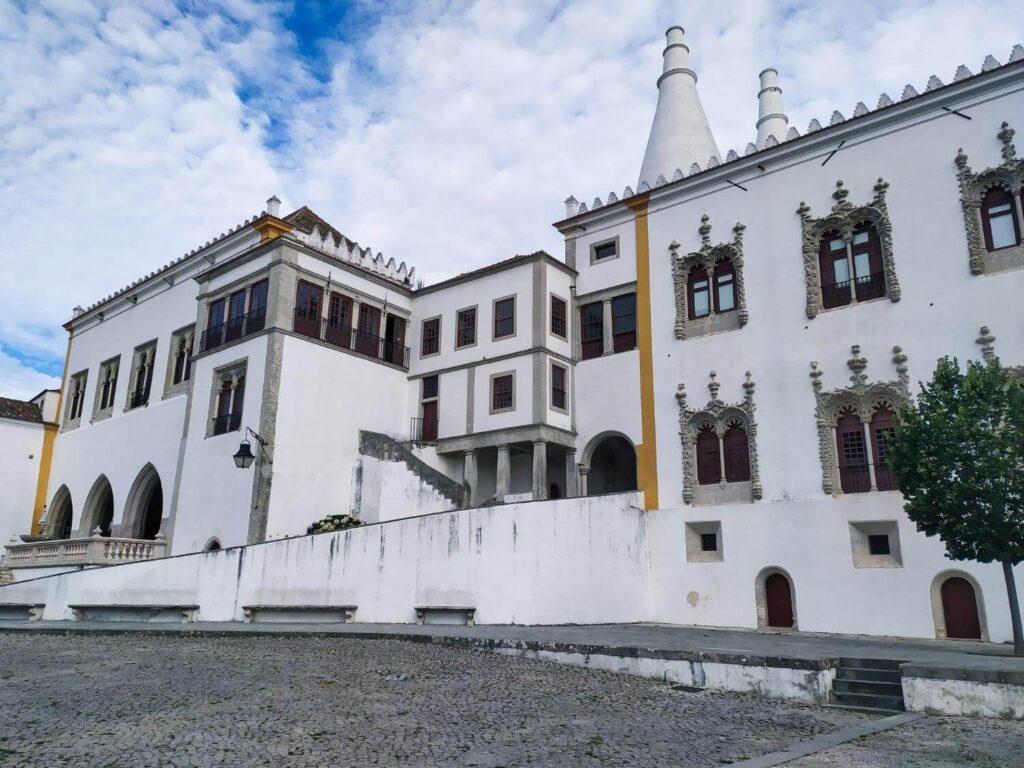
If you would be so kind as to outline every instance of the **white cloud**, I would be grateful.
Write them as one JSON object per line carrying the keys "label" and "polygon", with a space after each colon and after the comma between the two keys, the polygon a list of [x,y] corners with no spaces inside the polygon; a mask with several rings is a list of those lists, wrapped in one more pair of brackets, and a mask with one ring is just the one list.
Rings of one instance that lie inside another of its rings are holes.
{"label": "white cloud", "polygon": [[[26,5],[0,4],[0,164],[7,236],[0,245],[0,342],[29,354],[62,358],[65,342],[61,327],[73,306],[97,300],[252,215],[274,191],[294,206],[308,204],[354,239],[417,267],[420,274],[434,279],[541,247],[558,255],[561,241],[549,224],[563,214],[561,202],[570,192],[586,202],[635,183],[656,98],[664,28],[677,21],[685,25],[704,105],[721,148],[741,149],[755,136],[757,73],[766,65],[778,66],[791,123],[803,130],[812,117],[826,120],[834,108],[849,116],[858,100],[872,107],[883,89],[896,98],[908,81],[921,90],[932,72],[948,83],[960,62],[976,71],[987,52],[1004,61],[1015,41],[1024,40],[1024,15],[1004,0],[922,0],[849,2],[691,2],[684,7],[657,0],[565,2],[550,1],[365,4],[378,15],[373,28],[329,46],[331,80],[321,86],[306,69],[281,21],[289,4],[260,5],[230,0],[191,13],[161,0],[110,3],[55,1]],[[21,391],[33,373],[9,357],[0,367],[0,392]]]}

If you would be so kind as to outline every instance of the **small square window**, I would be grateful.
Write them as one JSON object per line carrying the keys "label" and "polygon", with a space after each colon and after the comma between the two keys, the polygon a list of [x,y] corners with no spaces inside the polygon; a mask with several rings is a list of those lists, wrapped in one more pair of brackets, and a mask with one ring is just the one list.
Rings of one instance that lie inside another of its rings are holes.
{"label": "small square window", "polygon": [[870,534],[868,537],[869,553],[872,555],[891,555],[890,540],[888,534]]}
{"label": "small square window", "polygon": [[592,246],[592,262],[604,261],[615,258],[618,254],[618,239],[598,244]]}
{"label": "small square window", "polygon": [[702,562],[707,563],[724,561],[724,550],[721,525],[720,521],[685,522],[685,538],[686,560],[691,563]]}
{"label": "small square window", "polygon": [[717,533],[703,533],[700,535],[701,541],[701,551],[706,552],[716,552],[718,548],[717,541]]}

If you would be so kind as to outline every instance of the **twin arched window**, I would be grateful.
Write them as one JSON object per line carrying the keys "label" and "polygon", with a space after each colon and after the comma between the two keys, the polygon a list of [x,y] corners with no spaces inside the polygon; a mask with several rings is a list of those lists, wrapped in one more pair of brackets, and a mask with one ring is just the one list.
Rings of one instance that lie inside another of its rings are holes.
{"label": "twin arched window", "polygon": [[688,281],[688,297],[689,319],[693,320],[705,317],[713,313],[720,314],[737,309],[735,268],[730,259],[726,258],[716,263],[714,270],[710,273],[698,266],[690,270]]}
{"label": "twin arched window", "polygon": [[826,233],[821,237],[819,255],[819,268],[822,296],[822,306],[827,309],[846,305],[852,302],[869,300],[886,296],[886,283],[879,236],[874,226],[868,223],[861,223],[854,229],[849,243],[836,231]]}
{"label": "twin arched window", "polygon": [[710,425],[705,426],[699,434],[696,443],[698,484],[707,485],[720,483],[724,474],[726,482],[739,482],[751,480],[748,438],[745,429],[737,424],[728,427],[720,438]]}
{"label": "twin arched window", "polygon": [[1020,244],[1020,224],[1015,196],[1003,186],[996,186],[987,191],[982,200],[981,213],[986,250],[993,251]]}
{"label": "twin arched window", "polygon": [[869,423],[865,424],[857,413],[847,411],[837,420],[836,433],[840,481],[843,493],[896,490],[895,477],[885,462],[889,437],[894,426],[893,412],[887,407],[881,406],[874,413]]}

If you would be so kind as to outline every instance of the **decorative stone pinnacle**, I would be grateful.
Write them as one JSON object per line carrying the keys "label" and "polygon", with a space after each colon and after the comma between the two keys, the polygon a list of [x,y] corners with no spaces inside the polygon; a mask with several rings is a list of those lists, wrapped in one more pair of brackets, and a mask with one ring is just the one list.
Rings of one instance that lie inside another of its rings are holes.
{"label": "decorative stone pinnacle", "polygon": [[93,538],[102,537],[102,528],[98,525],[91,531],[91,537]]}
{"label": "decorative stone pinnacle", "polygon": [[747,226],[739,222],[737,222],[733,229],[734,236],[734,240],[738,243],[742,242],[743,234]]}
{"label": "decorative stone pinnacle", "polygon": [[712,228],[709,222],[709,217],[707,214],[703,214],[701,218],[701,224],[698,230],[700,234],[702,242],[702,247],[706,248],[710,247],[711,242],[710,239],[710,233]]}
{"label": "decorative stone pinnacle", "polygon": [[963,168],[967,165],[968,159],[961,146],[958,151],[955,161],[956,164],[959,168]]}
{"label": "decorative stone pinnacle", "polygon": [[709,374],[709,379],[708,388],[710,395],[711,402],[718,402],[718,393],[721,385],[717,380],[717,373],[712,370]]}
{"label": "decorative stone pinnacle", "polygon": [[669,244],[669,249],[674,257],[676,255],[681,245],[678,241],[674,240]]}
{"label": "decorative stone pinnacle", "polygon": [[996,136],[1003,143],[1002,156],[1005,163],[1013,162],[1016,158],[1016,150],[1012,140],[1015,133],[1014,129],[1010,128],[1008,123],[1005,120],[1001,125],[1001,130]]}
{"label": "decorative stone pinnacle", "polygon": [[979,331],[979,335],[975,342],[982,347],[981,348],[983,359],[988,362],[995,358],[994,345],[996,338],[990,331],[989,326],[982,326]]}
{"label": "decorative stone pinnacle", "polygon": [[684,383],[680,383],[677,388],[676,397],[677,400],[681,406],[685,407],[686,400],[687,396]]}
{"label": "decorative stone pinnacle", "polygon": [[812,380],[812,385],[815,390],[820,392],[822,386],[821,381],[822,372],[819,368],[819,363],[815,361],[810,362],[811,370],[809,374]]}
{"label": "decorative stone pinnacle", "polygon": [[905,386],[909,384],[909,377],[907,364],[908,356],[902,350],[900,346],[897,345],[892,347],[892,361],[895,365],[900,382]]}
{"label": "decorative stone pinnacle", "polygon": [[836,183],[836,189],[832,195],[836,202],[833,207],[833,210],[835,210],[851,205],[846,199],[849,195],[849,191],[845,186],[843,180],[839,179]]}
{"label": "decorative stone pinnacle", "polygon": [[744,400],[751,401],[753,397],[755,388],[755,383],[752,378],[752,375],[750,371],[745,371],[745,380],[743,384],[744,393]]}
{"label": "decorative stone pinnacle", "polygon": [[877,182],[873,188],[875,194],[876,200],[882,200],[884,197],[890,185],[882,177],[878,177]]}
{"label": "decorative stone pinnacle", "polygon": [[867,376],[864,372],[867,365],[867,361],[865,357],[861,356],[861,349],[859,345],[853,345],[851,348],[851,357],[847,362],[848,366],[853,373],[849,379],[855,387],[863,386],[867,380]]}

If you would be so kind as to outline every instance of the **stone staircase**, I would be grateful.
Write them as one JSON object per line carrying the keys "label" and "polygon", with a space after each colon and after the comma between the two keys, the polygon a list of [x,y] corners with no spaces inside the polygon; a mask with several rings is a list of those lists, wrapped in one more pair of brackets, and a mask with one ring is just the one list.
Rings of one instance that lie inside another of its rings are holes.
{"label": "stone staircase", "polygon": [[457,508],[465,508],[465,488],[459,483],[426,463],[414,454],[408,445],[383,434],[364,430],[359,431],[359,451],[361,455],[373,457],[384,461],[403,462],[409,471],[451,502]]}
{"label": "stone staircase", "polygon": [[905,710],[900,669],[901,660],[841,658],[829,697],[830,706],[877,712],[900,712]]}

